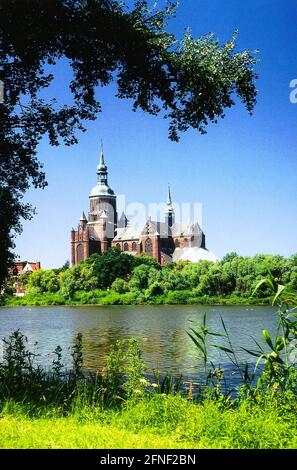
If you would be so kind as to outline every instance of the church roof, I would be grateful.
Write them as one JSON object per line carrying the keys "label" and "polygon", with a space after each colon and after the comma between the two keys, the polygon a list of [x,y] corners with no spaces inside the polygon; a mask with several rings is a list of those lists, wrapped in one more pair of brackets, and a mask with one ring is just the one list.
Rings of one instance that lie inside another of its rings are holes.
{"label": "church roof", "polygon": [[128,226],[128,227],[119,228],[119,226],[116,230],[116,235],[114,239],[113,240],[114,242],[128,240],[139,239],[143,227],[131,226],[133,227]]}
{"label": "church roof", "polygon": [[174,237],[191,236],[197,236],[202,234],[202,230],[198,222],[187,222],[185,223],[174,223],[171,229],[173,238]]}
{"label": "church roof", "polygon": [[114,192],[108,185],[104,184],[96,183],[98,184],[94,187],[92,189],[90,193],[90,197],[93,197],[101,195],[114,195]]}
{"label": "church roof", "polygon": [[149,218],[145,225],[139,226],[118,227],[116,231],[116,236],[113,240],[114,242],[119,241],[138,239],[141,237],[145,237],[145,235],[152,236],[159,236],[162,238],[166,238],[171,235],[171,229],[167,224],[163,222],[153,221]]}
{"label": "church roof", "polygon": [[142,228],[141,234],[142,236],[149,235],[154,235],[159,234],[161,238],[166,238],[171,235],[171,230],[167,223],[163,222],[155,221],[153,221],[149,218],[147,222]]}
{"label": "church roof", "polygon": [[214,262],[219,261],[219,259],[215,254],[208,250],[202,248],[194,247],[188,247],[184,248],[176,248],[173,253],[172,260],[172,261],[177,262],[181,260],[186,260],[190,261],[194,263],[199,261],[202,260],[206,260]]}
{"label": "church roof", "polygon": [[117,234],[113,241],[119,241],[137,239],[146,235],[154,236],[158,235],[162,238],[175,237],[179,237],[192,236],[197,237],[202,235],[202,231],[200,227],[198,222],[192,223],[183,223],[185,224],[176,223],[170,228],[166,222],[153,221],[149,218],[146,224],[142,226],[122,227],[117,227]]}

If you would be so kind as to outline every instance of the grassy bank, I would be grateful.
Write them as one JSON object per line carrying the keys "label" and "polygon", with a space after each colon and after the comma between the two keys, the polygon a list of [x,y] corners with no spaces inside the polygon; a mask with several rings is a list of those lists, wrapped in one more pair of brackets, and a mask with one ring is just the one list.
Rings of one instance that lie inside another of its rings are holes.
{"label": "grassy bank", "polygon": [[75,293],[72,299],[67,299],[57,293],[46,293],[37,295],[28,294],[23,297],[8,296],[2,297],[2,305],[11,306],[66,305],[143,305],[147,304],[152,305],[242,305],[270,305],[272,297],[260,298],[252,296],[248,297],[238,295],[220,296],[197,296],[189,291],[173,291],[165,295],[158,296],[147,298],[140,293],[126,293],[122,294],[112,291],[105,291],[95,290],[90,292],[79,291]]}
{"label": "grassy bank", "polygon": [[2,408],[0,420],[0,448],[7,448],[260,448],[297,448],[296,410],[283,403],[278,398],[262,397],[258,404],[247,399],[231,406],[210,399],[198,404],[176,395],[157,395],[151,398],[143,399],[137,403],[128,401],[120,410],[104,410],[98,407],[91,407],[77,404],[67,416],[63,416],[58,407],[33,413],[31,408],[11,402],[6,402]]}

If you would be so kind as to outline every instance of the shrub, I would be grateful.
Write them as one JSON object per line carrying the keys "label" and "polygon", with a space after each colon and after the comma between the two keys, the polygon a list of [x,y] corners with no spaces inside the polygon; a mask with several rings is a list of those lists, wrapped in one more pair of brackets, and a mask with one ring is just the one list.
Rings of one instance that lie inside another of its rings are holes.
{"label": "shrub", "polygon": [[120,294],[121,294],[125,293],[129,291],[129,285],[125,280],[120,278],[116,278],[114,282],[112,283],[111,288],[116,292]]}
{"label": "shrub", "polygon": [[109,291],[106,296],[100,299],[100,304],[105,305],[116,305],[121,304],[121,299],[122,295],[114,291]]}
{"label": "shrub", "polygon": [[164,293],[164,289],[162,283],[157,281],[153,283],[152,283],[145,292],[146,299],[147,298],[154,297],[162,295]]}
{"label": "shrub", "polygon": [[172,291],[167,293],[166,302],[166,303],[171,304],[187,304],[189,299],[191,296],[191,291],[185,290],[183,291]]}

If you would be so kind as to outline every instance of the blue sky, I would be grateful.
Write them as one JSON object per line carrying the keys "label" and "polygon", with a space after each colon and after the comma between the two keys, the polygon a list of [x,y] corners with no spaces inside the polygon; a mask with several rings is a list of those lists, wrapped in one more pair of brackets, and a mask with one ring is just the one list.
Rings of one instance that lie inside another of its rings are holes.
{"label": "blue sky", "polygon": [[[16,239],[16,251],[22,260],[40,260],[43,267],[57,267],[70,257],[69,241],[71,228],[77,224],[82,209],[88,211],[88,197],[90,190],[96,183],[96,168],[101,137],[103,139],[111,186],[117,194],[125,194],[127,202],[158,203],[166,199],[167,182],[171,184],[173,199],[179,203],[203,203],[203,228],[206,234],[207,247],[219,256],[234,250],[243,256],[259,253],[278,253],[287,256],[297,251],[297,105],[289,101],[289,82],[297,77],[297,0],[250,0],[246,2],[235,0],[181,0],[177,13],[167,28],[180,38],[186,27],[190,27],[194,38],[213,31],[222,42],[230,38],[235,29],[239,30],[238,49],[259,49],[258,80],[258,101],[253,117],[249,116],[241,103],[226,113],[226,118],[215,125],[210,125],[207,134],[203,136],[191,130],[182,135],[178,144],[168,141],[168,122],[160,117],[153,117],[140,112],[132,113],[130,101],[115,99],[114,86],[98,89],[103,111],[95,122],[87,123],[87,132],[79,136],[79,144],[71,147],[50,147],[46,138],[39,145],[39,158],[43,162],[49,186],[44,190],[30,190],[25,199],[35,206],[38,213],[32,221],[24,223],[24,232]],[[46,94],[63,99],[68,95],[66,87],[70,75],[66,63],[60,63],[56,68],[56,79]]]}

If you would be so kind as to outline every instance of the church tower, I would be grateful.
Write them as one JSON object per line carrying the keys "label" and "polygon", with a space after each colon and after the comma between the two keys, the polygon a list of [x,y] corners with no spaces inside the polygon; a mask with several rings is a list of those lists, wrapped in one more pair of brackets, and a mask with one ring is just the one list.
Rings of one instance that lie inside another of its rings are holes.
{"label": "church tower", "polygon": [[[101,233],[104,226],[104,236],[111,241],[114,237],[114,231],[117,223],[116,202],[116,197],[113,190],[110,187],[108,183],[108,173],[103,150],[103,146],[101,143],[101,149],[99,163],[97,170],[97,184],[91,191],[89,198],[90,204],[90,210],[88,216],[88,224],[90,232],[90,236],[100,240],[103,236],[103,232],[101,236]],[[102,221],[101,217],[104,210],[104,218],[105,222],[102,226]]]}
{"label": "church tower", "polygon": [[111,242],[115,235],[115,230],[117,223],[116,200],[116,196],[108,183],[108,171],[105,162],[103,147],[101,142],[101,148],[99,162],[97,169],[97,185],[91,189],[89,200],[90,207],[87,219],[83,211],[77,230],[71,230],[71,256],[72,266],[95,253],[101,253],[105,251],[111,246]]}
{"label": "church tower", "polygon": [[168,189],[167,206],[165,210],[165,223],[171,228],[175,221],[175,215],[173,206],[172,201],[170,187],[168,184]]}

